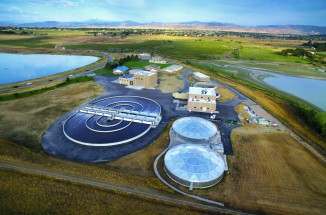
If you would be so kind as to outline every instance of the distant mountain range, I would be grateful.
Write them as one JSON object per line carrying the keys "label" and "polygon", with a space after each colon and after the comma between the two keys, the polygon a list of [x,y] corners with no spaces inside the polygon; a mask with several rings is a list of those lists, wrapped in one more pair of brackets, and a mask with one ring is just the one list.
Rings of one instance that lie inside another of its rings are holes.
{"label": "distant mountain range", "polygon": [[5,25],[25,27],[57,27],[61,28],[65,27],[69,28],[88,27],[104,27],[127,28],[150,28],[173,29],[183,29],[206,30],[214,30],[226,31],[247,32],[267,33],[284,34],[326,34],[326,26],[298,25],[275,25],[253,26],[243,26],[230,23],[214,22],[207,22],[193,21],[173,23],[163,23],[157,22],[145,23],[141,23],[133,21],[128,20],[124,21],[109,21],[97,19],[90,20],[77,22],[64,22],[52,21],[38,22],[18,24],[9,24],[4,22],[0,22],[0,25]]}

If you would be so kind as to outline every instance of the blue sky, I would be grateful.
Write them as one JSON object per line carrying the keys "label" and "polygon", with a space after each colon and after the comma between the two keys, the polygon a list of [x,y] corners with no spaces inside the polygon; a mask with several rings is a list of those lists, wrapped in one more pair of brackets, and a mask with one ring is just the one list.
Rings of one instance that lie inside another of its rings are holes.
{"label": "blue sky", "polygon": [[326,0],[218,0],[116,0],[0,0],[0,21],[20,23],[43,21],[83,21],[91,19],[98,19],[110,21],[118,21],[129,20],[141,22],[172,22],[191,21],[195,20],[200,21],[210,21],[225,22],[243,25],[295,24],[316,25],[326,26]]}

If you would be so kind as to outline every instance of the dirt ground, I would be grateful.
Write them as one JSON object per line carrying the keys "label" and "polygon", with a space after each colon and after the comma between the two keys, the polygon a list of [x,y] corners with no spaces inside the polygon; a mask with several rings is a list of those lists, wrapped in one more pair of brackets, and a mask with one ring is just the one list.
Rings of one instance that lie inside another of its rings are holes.
{"label": "dirt ground", "polygon": [[216,92],[220,94],[222,96],[218,99],[220,102],[224,102],[232,100],[236,98],[237,96],[232,92],[226,88],[222,86],[218,86],[216,90]]}
{"label": "dirt ground", "polygon": [[244,106],[248,106],[244,103],[242,103],[240,104],[235,107],[235,111],[239,114],[241,114],[243,117],[243,119],[240,119],[241,123],[243,123],[243,125],[247,125],[248,124],[246,120],[246,119],[250,119],[250,115],[244,110]]}
{"label": "dirt ground", "polygon": [[202,195],[223,202],[227,205],[247,211],[256,213],[291,214],[326,214],[326,167],[317,159],[311,154],[296,140],[286,133],[270,127],[242,127],[234,129],[231,136],[233,144],[234,156],[228,156],[229,172],[221,182],[212,188],[205,190],[196,190],[193,193]]}
{"label": "dirt ground", "polygon": [[119,173],[121,170],[123,171],[146,177],[150,176],[151,177],[156,177],[153,168],[153,164],[155,159],[164,149],[168,147],[170,141],[169,136],[169,129],[172,124],[172,121],[170,121],[166,128],[156,140],[151,144],[143,149],[139,151],[126,156],[120,158],[114,161],[111,161],[105,164],[106,166],[119,169]]}
{"label": "dirt ground", "polygon": [[37,95],[10,101],[4,101],[0,102],[0,139],[8,140],[15,143],[33,148],[41,149],[40,139],[42,134],[44,133],[47,128],[56,118],[69,111],[74,107],[94,97],[99,95],[104,91],[100,86],[93,82],[86,82],[71,85]]}
{"label": "dirt ground", "polygon": [[183,87],[183,82],[181,78],[176,74],[171,74],[163,72],[160,72],[159,75],[160,84],[158,85],[158,89],[159,89],[164,93],[172,93],[181,90]]}

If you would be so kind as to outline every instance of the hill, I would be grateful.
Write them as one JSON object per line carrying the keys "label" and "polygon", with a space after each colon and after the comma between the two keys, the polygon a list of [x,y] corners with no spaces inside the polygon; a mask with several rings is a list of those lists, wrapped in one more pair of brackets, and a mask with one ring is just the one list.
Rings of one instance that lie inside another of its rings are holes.
{"label": "hill", "polygon": [[[217,21],[208,22],[194,21],[171,23],[160,23],[160,22],[142,23],[128,20],[124,21],[110,21],[95,19],[91,19],[93,20],[70,22],[65,22],[51,21],[39,22],[16,24],[12,24],[10,26],[25,27],[52,27],[67,28],[90,27],[104,27],[127,28],[147,28],[170,29],[185,29],[208,30],[228,31],[243,32],[267,33],[284,34],[311,34],[313,35],[326,34],[326,26],[298,25],[276,25],[254,26],[243,26],[230,23],[216,22]],[[10,24],[1,21],[0,25],[10,25]]]}

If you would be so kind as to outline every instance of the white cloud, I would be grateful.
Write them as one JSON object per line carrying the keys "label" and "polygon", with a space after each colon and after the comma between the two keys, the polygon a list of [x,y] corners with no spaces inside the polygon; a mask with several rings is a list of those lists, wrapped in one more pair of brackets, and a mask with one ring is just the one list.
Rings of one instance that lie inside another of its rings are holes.
{"label": "white cloud", "polygon": [[66,0],[32,0],[29,2],[39,4],[54,5],[66,7],[75,7],[79,6],[79,2],[78,1]]}

